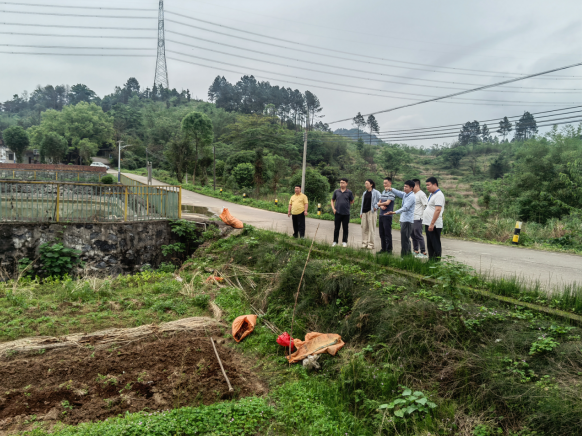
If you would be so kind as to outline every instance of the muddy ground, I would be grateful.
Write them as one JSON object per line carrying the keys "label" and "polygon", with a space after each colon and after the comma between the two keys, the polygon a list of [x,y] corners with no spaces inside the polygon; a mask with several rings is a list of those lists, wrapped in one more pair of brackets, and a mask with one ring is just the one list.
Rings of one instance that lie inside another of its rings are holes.
{"label": "muddy ground", "polygon": [[[209,328],[207,332],[180,333],[166,337],[150,337],[128,345],[100,350],[88,348],[47,351],[42,354],[15,355],[9,358],[0,359],[0,434],[22,429],[37,421],[62,422],[69,424],[100,420],[127,412],[166,410],[186,406],[207,405],[220,400],[266,394],[266,386],[253,372],[250,364],[231,348],[223,344],[222,334],[218,328]],[[218,340],[217,348],[227,374],[234,389],[234,393],[230,393],[211,345],[209,335]]]}

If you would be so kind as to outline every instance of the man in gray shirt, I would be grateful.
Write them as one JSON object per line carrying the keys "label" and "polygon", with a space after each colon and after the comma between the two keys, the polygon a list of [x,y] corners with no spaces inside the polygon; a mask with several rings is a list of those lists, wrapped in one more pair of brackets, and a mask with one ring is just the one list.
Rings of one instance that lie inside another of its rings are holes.
{"label": "man in gray shirt", "polygon": [[340,227],[343,227],[343,232],[342,243],[343,247],[347,247],[348,237],[348,231],[350,216],[350,205],[354,203],[354,196],[351,190],[347,189],[348,183],[348,178],[340,178],[340,189],[336,189],[333,194],[331,202],[331,206],[334,214],[334,241],[332,246],[338,245]]}

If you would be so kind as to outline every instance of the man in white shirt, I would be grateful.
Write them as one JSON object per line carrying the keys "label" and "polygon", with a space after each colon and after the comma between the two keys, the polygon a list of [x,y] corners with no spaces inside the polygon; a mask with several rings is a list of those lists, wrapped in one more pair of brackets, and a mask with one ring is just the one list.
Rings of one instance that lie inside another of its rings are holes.
{"label": "man in white shirt", "polygon": [[427,239],[427,245],[429,260],[439,261],[442,255],[441,236],[443,225],[443,221],[442,217],[444,213],[445,203],[445,199],[444,195],[438,186],[438,180],[434,177],[429,177],[426,181],[426,187],[430,195],[427,202],[427,206],[424,212],[422,223],[425,227]]}
{"label": "man in white shirt", "polygon": [[416,201],[414,213],[414,220],[412,234],[413,249],[416,257],[421,258],[428,258],[426,251],[424,239],[422,235],[422,221],[425,209],[428,201],[425,193],[420,188],[420,179],[413,179],[415,186],[413,191],[415,195]]}

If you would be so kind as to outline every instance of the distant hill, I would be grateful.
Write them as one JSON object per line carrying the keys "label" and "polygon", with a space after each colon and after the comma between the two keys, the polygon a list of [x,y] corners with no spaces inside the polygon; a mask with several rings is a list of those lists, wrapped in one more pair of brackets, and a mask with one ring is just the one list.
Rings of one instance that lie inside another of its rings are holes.
{"label": "distant hill", "polygon": [[[357,140],[358,136],[358,130],[354,128],[350,130],[341,128],[334,131],[333,133],[339,135],[348,137],[352,139]],[[359,137],[363,140],[365,144],[370,144],[370,134],[360,130]],[[375,135],[371,135],[371,144],[378,145],[384,142]]]}

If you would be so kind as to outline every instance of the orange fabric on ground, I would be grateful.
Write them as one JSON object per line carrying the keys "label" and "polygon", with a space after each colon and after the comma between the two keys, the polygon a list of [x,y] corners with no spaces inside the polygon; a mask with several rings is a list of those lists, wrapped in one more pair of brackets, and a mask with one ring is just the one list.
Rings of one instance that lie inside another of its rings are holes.
{"label": "orange fabric on ground", "polygon": [[305,341],[294,338],[294,344],[297,349],[296,352],[287,357],[290,363],[295,363],[301,361],[311,355],[327,353],[334,356],[345,344],[341,339],[341,336],[337,334],[324,334],[316,332],[310,332],[305,337]]}
{"label": "orange fabric on ground", "polygon": [[236,342],[239,342],[247,336],[253,331],[256,324],[257,316],[255,315],[243,315],[235,319],[232,325],[232,335]]}
{"label": "orange fabric on ground", "polygon": [[224,208],[222,213],[219,216],[222,221],[226,224],[236,229],[242,229],[243,227],[243,222],[233,217],[229,211],[228,208]]}

